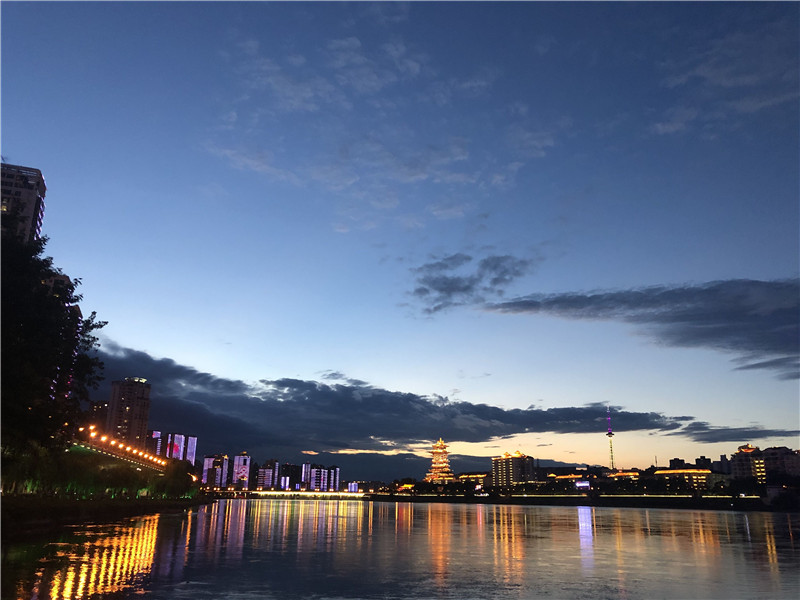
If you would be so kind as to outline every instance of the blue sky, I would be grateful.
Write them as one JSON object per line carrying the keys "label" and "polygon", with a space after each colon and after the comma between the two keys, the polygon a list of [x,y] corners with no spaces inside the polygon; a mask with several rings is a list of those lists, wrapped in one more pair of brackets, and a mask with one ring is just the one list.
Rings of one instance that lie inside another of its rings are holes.
{"label": "blue sky", "polygon": [[368,458],[421,454],[441,434],[457,455],[481,457],[516,450],[547,460],[608,465],[604,418],[606,404],[616,416],[615,456],[622,467],[731,453],[741,444],[798,446],[798,276],[799,266],[798,9],[797,3],[90,3],[2,2],[2,153],[5,161],[42,169],[48,184],[45,230],[56,265],[82,281],[83,307],[109,322],[102,335],[108,377],[141,376],[153,381],[153,426],[196,429],[201,452],[250,450],[258,459],[316,453],[327,462],[350,460],[353,477]]}

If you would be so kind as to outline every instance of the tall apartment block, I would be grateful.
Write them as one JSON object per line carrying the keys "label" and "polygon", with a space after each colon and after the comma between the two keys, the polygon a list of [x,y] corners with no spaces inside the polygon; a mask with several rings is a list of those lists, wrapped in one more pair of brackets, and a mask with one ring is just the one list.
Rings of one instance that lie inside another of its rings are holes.
{"label": "tall apartment block", "polygon": [[0,212],[2,216],[2,231],[4,235],[12,233],[23,241],[28,242],[39,239],[45,210],[45,203],[46,187],[44,177],[39,169],[2,163],[1,172],[1,197]]}
{"label": "tall apartment block", "polygon": [[196,458],[196,450],[197,438],[180,433],[170,432],[164,432],[156,430],[149,430],[147,433],[147,450],[153,454],[167,458],[187,461],[194,465]]}
{"label": "tall apartment block", "polygon": [[521,453],[519,450],[512,454],[507,452],[502,456],[492,458],[492,482],[494,486],[511,486],[525,482],[533,479],[534,471],[534,459]]}
{"label": "tall apartment block", "polygon": [[763,455],[760,449],[748,443],[739,447],[736,453],[731,456],[731,463],[732,475],[734,479],[754,477],[760,483],[766,483],[766,469]]}
{"label": "tall apartment block", "polygon": [[248,490],[249,488],[250,467],[251,457],[246,452],[242,452],[234,457],[233,474],[231,484],[233,486],[238,490]]}
{"label": "tall apartment block", "polygon": [[204,457],[202,476],[201,480],[204,485],[217,488],[226,488],[228,483],[228,467],[229,461],[227,455],[218,454],[216,455],[209,455]]}
{"label": "tall apartment block", "polygon": [[108,407],[106,426],[106,431],[109,435],[141,448],[145,448],[147,437],[147,429],[149,413],[151,385],[147,383],[145,378],[130,377],[123,380],[112,382],[112,392]]}
{"label": "tall apartment block", "polygon": [[339,491],[340,483],[340,470],[338,466],[324,467],[321,465],[312,465],[309,471],[310,477],[308,484],[308,490],[319,491],[327,491],[334,492]]}

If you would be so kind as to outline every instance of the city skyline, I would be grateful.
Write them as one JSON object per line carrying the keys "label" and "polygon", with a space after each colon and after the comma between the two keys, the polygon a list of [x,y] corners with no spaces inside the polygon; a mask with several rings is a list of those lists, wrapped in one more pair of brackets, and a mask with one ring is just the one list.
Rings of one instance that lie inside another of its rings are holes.
{"label": "city skyline", "polygon": [[613,454],[618,468],[644,467],[661,460],[730,454],[739,444],[798,447],[798,232],[799,228],[798,4],[572,3],[2,3],[2,142],[4,162],[40,169],[47,181],[46,252],[66,274],[81,279],[82,307],[109,322],[100,335],[107,377],[93,398],[107,400],[111,381],[140,376],[152,384],[150,428],[196,434],[199,456],[230,451],[346,465],[348,477],[385,469],[390,476],[424,476],[396,469],[443,437],[454,456],[488,458],[510,451],[564,463],[607,464],[611,447],[605,423],[609,406],[614,424]]}

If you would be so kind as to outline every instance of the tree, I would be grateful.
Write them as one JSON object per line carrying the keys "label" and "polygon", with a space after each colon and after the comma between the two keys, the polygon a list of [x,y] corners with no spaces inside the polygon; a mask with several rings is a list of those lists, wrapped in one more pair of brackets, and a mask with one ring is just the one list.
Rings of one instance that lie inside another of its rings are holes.
{"label": "tree", "polygon": [[107,324],[97,320],[94,311],[87,320],[82,317],[78,304],[82,298],[75,291],[81,280],[71,280],[53,265],[53,258],[43,256],[47,238],[24,243],[7,230],[2,237],[2,248],[0,268],[2,304],[0,337],[2,357],[2,375],[0,389],[2,403],[1,428],[4,455],[29,452],[38,448],[53,449],[62,448],[69,440],[81,413],[81,402],[88,400],[89,389],[95,389],[102,378],[102,363],[96,353],[99,343],[93,332]]}

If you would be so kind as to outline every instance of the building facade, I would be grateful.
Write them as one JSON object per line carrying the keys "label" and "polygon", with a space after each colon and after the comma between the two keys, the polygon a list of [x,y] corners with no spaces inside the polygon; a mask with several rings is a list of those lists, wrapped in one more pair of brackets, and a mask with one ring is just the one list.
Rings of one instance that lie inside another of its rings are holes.
{"label": "building facade", "polygon": [[166,433],[156,430],[152,430],[147,432],[147,450],[156,455],[179,460],[188,461],[194,466],[196,458],[196,449],[197,437],[174,432]]}
{"label": "building facade", "polygon": [[310,491],[323,491],[334,492],[339,491],[340,483],[339,479],[340,475],[340,470],[338,466],[324,467],[321,465],[311,465],[309,471],[309,480],[307,489]]}
{"label": "building facade", "polygon": [[686,468],[670,469],[656,470],[653,476],[666,480],[668,491],[674,488],[681,489],[690,488],[693,490],[703,490],[708,489],[709,478],[711,474],[710,469]]}
{"label": "building facade", "polygon": [[734,479],[755,478],[757,482],[762,484],[766,483],[766,467],[762,452],[758,447],[754,447],[749,443],[739,447],[736,453],[731,456],[731,474]]}
{"label": "building facade", "polygon": [[41,235],[41,229],[44,216],[46,188],[44,177],[39,169],[2,163],[0,215],[2,215],[2,235],[12,234],[17,236],[21,241],[27,242],[38,240]]}
{"label": "building facade", "polygon": [[203,485],[212,488],[225,489],[228,485],[228,471],[229,461],[227,455],[217,454],[217,455],[204,456],[202,475],[201,481]]}
{"label": "building facade", "polygon": [[144,378],[130,377],[123,380],[112,382],[112,392],[108,407],[106,426],[106,432],[117,439],[124,440],[130,444],[140,448],[145,448],[147,436],[151,386]]}
{"label": "building facade", "polygon": [[517,451],[513,454],[507,452],[502,456],[492,458],[492,485],[500,487],[505,487],[512,486],[534,480],[535,466],[534,458]]}
{"label": "building facade", "polygon": [[251,458],[246,452],[242,452],[234,457],[232,478],[230,486],[237,490],[241,490],[245,491],[249,489]]}
{"label": "building facade", "polygon": [[771,447],[763,449],[762,454],[767,477],[785,476],[794,477],[800,476],[800,450],[792,450],[787,447]]}

